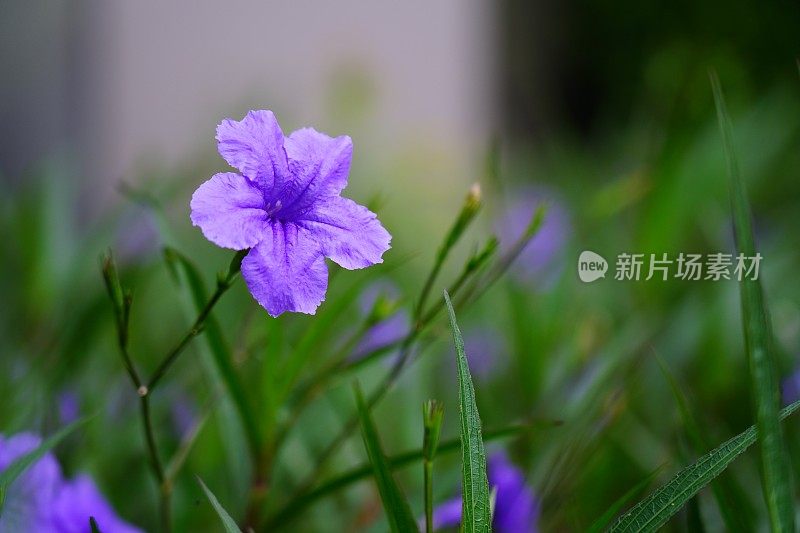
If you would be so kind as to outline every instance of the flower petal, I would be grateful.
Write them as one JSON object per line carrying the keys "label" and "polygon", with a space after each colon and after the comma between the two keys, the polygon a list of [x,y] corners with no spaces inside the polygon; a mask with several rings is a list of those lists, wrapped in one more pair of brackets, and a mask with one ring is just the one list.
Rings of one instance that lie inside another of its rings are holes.
{"label": "flower petal", "polygon": [[241,271],[250,292],[262,307],[266,309],[271,316],[276,317],[287,311],[314,314],[320,303],[324,300],[327,287],[327,268],[319,245],[308,235],[307,231],[291,223],[274,222],[272,226],[272,234],[265,237],[244,259],[241,266]]}
{"label": "flower petal", "polygon": [[338,195],[346,185],[352,157],[352,139],[348,136],[330,137],[311,128],[304,128],[296,131],[284,140],[284,144],[292,177],[276,195],[284,205],[283,215],[290,217],[296,213],[300,213],[309,208],[316,200]]}
{"label": "flower petal", "polygon": [[243,175],[266,191],[270,191],[277,184],[282,184],[288,177],[288,168],[286,154],[284,147],[284,135],[272,111],[251,111],[240,121],[224,119],[217,128],[218,149],[223,158],[232,166],[238,169]]}
{"label": "flower petal", "polygon": [[101,493],[94,482],[88,475],[82,474],[71,480],[63,483],[52,505],[54,531],[87,531],[90,517],[94,517],[102,531],[120,533],[138,533],[142,531],[127,523],[120,518]]}
{"label": "flower petal", "polygon": [[267,228],[268,215],[264,208],[264,200],[261,191],[244,177],[234,173],[223,173],[215,175],[196,190],[191,199],[191,219],[194,225],[200,227],[205,237],[219,246],[239,250],[255,246],[263,237]]}
{"label": "flower petal", "polygon": [[303,219],[297,222],[298,225],[308,229],[319,243],[325,256],[330,258],[345,269],[358,269],[382,262],[382,254],[390,248],[391,236],[382,226],[373,212],[347,198],[333,197],[314,205],[313,209],[303,215]]}

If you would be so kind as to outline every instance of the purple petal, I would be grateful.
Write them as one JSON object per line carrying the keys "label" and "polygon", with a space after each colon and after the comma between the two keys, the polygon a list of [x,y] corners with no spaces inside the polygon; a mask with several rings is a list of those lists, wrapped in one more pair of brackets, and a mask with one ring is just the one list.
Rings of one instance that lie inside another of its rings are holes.
{"label": "purple petal", "polygon": [[373,212],[347,198],[333,197],[315,205],[297,224],[309,230],[320,245],[324,255],[346,269],[358,269],[382,262],[382,254],[390,248],[391,236],[382,226]]}
{"label": "purple petal", "polygon": [[271,227],[273,235],[267,235],[244,259],[241,266],[241,271],[250,292],[262,307],[266,309],[271,316],[276,317],[287,311],[314,314],[318,306],[324,299],[327,286],[327,270],[321,250],[315,239],[310,236],[306,230],[291,223],[274,222]]}
{"label": "purple petal", "polygon": [[503,245],[507,249],[523,235],[531,220],[533,214],[539,204],[545,202],[548,207],[543,223],[538,232],[524,249],[512,267],[511,274],[519,281],[525,283],[536,281],[547,283],[563,265],[562,251],[572,232],[568,213],[564,204],[558,200],[555,193],[542,188],[528,189],[517,190],[507,210],[498,222],[496,229]]}
{"label": "purple petal", "polygon": [[493,522],[495,530],[499,532],[533,533],[537,531],[538,514],[539,510],[537,501],[532,490],[527,484],[523,473],[512,463],[508,459],[504,453],[496,453],[489,457],[487,467],[490,487],[497,489]]}
{"label": "purple petal", "polygon": [[66,425],[77,420],[80,414],[80,401],[78,396],[73,390],[67,390],[58,395],[58,409],[59,419],[62,424]]}
{"label": "purple petal", "polygon": [[206,238],[219,246],[239,250],[255,246],[264,236],[267,231],[267,216],[261,191],[241,175],[233,173],[221,173],[215,175],[199,187],[193,195],[190,205],[192,225],[199,226]]}
{"label": "purple petal", "polygon": [[89,517],[94,517],[100,529],[105,533],[135,533],[141,531],[119,518],[113,509],[100,492],[91,478],[86,475],[81,475],[63,484],[52,504],[54,530],[60,533],[84,533],[89,531]]}
{"label": "purple petal", "polygon": [[[24,472],[10,486],[5,498],[3,512],[0,516],[0,531],[51,531],[52,513],[51,504],[61,481],[60,467],[52,454],[47,453]],[[27,433],[22,433],[6,438],[0,435],[0,472],[4,471],[10,464],[23,455],[34,450],[42,442],[38,436]]]}
{"label": "purple petal", "polygon": [[788,405],[800,399],[800,369],[796,369],[793,373],[782,381],[782,401],[783,405]]}
{"label": "purple petal", "polygon": [[459,526],[461,521],[462,501],[462,496],[451,499],[435,507],[432,514],[433,528],[435,530],[446,528],[451,528]]}
{"label": "purple petal", "polygon": [[271,190],[277,184],[282,184],[288,174],[288,166],[284,143],[284,135],[272,111],[249,111],[242,121],[224,119],[217,128],[218,149],[223,158],[246,177],[265,191]]}
{"label": "purple petal", "polygon": [[289,160],[289,167],[292,177],[276,195],[283,203],[285,216],[291,217],[308,209],[313,203],[339,194],[346,185],[352,157],[353,145],[349,136],[330,137],[311,128],[303,128],[292,133],[283,143]]}

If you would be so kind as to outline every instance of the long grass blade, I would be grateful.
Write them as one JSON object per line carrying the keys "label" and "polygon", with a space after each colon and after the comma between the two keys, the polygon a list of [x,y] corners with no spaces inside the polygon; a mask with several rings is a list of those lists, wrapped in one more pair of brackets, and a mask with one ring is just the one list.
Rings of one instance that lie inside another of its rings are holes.
{"label": "long grass blade", "polygon": [[227,533],[241,533],[241,530],[238,526],[235,521],[230,515],[222,506],[216,497],[212,492],[198,476],[197,480],[220,519],[226,532]]}
{"label": "long grass blade", "polygon": [[481,424],[477,407],[474,388],[468,366],[462,337],[456,321],[455,313],[449,296],[445,290],[444,295],[457,354],[459,401],[461,420],[463,494],[462,495],[462,530],[469,533],[491,531],[491,507],[484,446],[481,434]]}
{"label": "long grass blade", "polygon": [[[739,283],[741,300],[742,317],[752,396],[754,400],[759,439],[762,486],[773,531],[794,531],[794,509],[793,511],[790,461],[778,415],[780,404],[780,396],[773,344],[772,328],[760,281],[753,276],[744,276]],[[711,79],[730,180],[730,188],[735,242],[738,253],[749,258],[757,257],[749,205],[734,148],[731,124],[720,83],[716,75],[712,72]]]}
{"label": "long grass blade", "polygon": [[391,531],[399,533],[419,531],[407,500],[392,476],[391,468],[381,446],[377,431],[371,418],[360,388],[354,384],[354,388],[361,425],[363,439],[372,468],[375,479]]}
{"label": "long grass blade", "polygon": [[[711,484],[712,493],[717,503],[718,508],[728,530],[745,532],[754,530],[753,520],[749,513],[748,503],[742,496],[741,491],[729,473],[724,473]],[[709,442],[701,429],[700,424],[690,409],[689,401],[675,377],[670,371],[665,362],[659,359],[659,365],[669,385],[678,407],[685,432],[695,453],[699,455],[710,447]]]}
{"label": "long grass blade", "polygon": [[[204,334],[218,372],[232,399],[245,431],[251,451],[254,455],[260,452],[262,445],[262,438],[260,428],[253,409],[248,399],[245,389],[233,364],[233,356],[216,319],[211,315],[205,320]],[[164,257],[177,279],[184,279],[196,308],[199,312],[207,302],[208,297],[202,277],[196,266],[186,257],[175,249],[166,248]]]}
{"label": "long grass blade", "polygon": [[[704,487],[726,469],[728,465],[751,446],[757,440],[758,432],[755,425],[732,438],[677,473],[675,477],[636,505],[625,514],[610,528],[610,532],[648,532],[655,531],[664,524]],[[780,413],[780,420],[784,419],[794,413],[800,406],[800,400],[783,409]]]}

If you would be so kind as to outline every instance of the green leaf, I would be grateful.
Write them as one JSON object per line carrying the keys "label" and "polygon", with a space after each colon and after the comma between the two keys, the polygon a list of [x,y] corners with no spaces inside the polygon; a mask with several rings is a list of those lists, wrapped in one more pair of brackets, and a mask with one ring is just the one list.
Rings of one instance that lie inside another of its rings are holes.
{"label": "green leaf", "polygon": [[447,291],[444,295],[457,354],[458,379],[461,422],[463,494],[462,495],[462,530],[468,533],[491,531],[491,508],[484,446],[481,434],[481,424],[475,398],[475,393],[466,357],[463,340],[457,324],[454,310]]}
{"label": "green leaf", "polygon": [[[222,329],[212,314],[205,319],[204,333],[217,370],[231,397],[246,433],[251,450],[254,455],[260,453],[262,446],[262,438],[257,419],[249,401],[244,387],[233,364],[233,356],[223,334]],[[202,310],[208,300],[206,289],[201,275],[196,267],[188,258],[173,248],[165,248],[164,255],[168,265],[178,282],[181,278],[181,272],[191,295],[193,304],[198,312]],[[241,262],[241,252],[237,252],[234,257],[230,266],[231,270]]]}
{"label": "green leaf", "polygon": [[433,529],[433,463],[438,446],[441,429],[443,421],[444,408],[442,404],[436,400],[429,400],[423,404],[423,424],[424,428],[423,439],[423,448],[422,448],[424,459],[423,465],[426,532],[432,533]]}
{"label": "green leaf", "polygon": [[392,476],[389,463],[382,450],[377,432],[365,403],[361,390],[356,383],[354,388],[361,425],[363,439],[376,482],[391,531],[400,532],[418,531],[417,525],[406,498]]}
{"label": "green leaf", "polygon": [[48,452],[79,427],[87,422],[90,417],[84,417],[66,426],[45,440],[35,449],[19,457],[0,473],[0,515],[2,514],[5,497],[9,488],[14,481],[31,466],[43,457]]}
{"label": "green leaf", "polygon": [[[655,531],[664,524],[704,487],[728,467],[727,466],[756,441],[758,433],[756,426],[752,426],[740,434],[730,439],[689,466],[683,469],[670,481],[652,493],[626,513],[610,528],[610,532],[646,532]],[[783,409],[780,413],[780,419],[784,419],[800,408],[800,400]]]}
{"label": "green leaf", "polygon": [[102,533],[97,523],[95,518],[91,515],[89,521],[90,525],[90,529],[91,533]]}
{"label": "green leaf", "polygon": [[227,533],[242,533],[235,521],[222,506],[216,497],[204,483],[201,478],[197,477],[197,480],[219,517]]}
{"label": "green leaf", "polygon": [[[724,522],[729,531],[754,531],[753,521],[748,513],[748,503],[742,496],[741,491],[729,473],[724,473],[710,485]],[[672,374],[664,361],[659,358],[658,362],[664,375],[668,382],[679,409],[684,429],[694,451],[698,455],[709,448],[709,444],[702,431],[700,425],[690,409],[689,401],[676,379]]]}
{"label": "green leaf", "polygon": [[[354,468],[323,483],[316,489],[290,502],[271,518],[270,523],[283,523],[293,516],[297,516],[304,509],[318,500],[345,488],[366,478],[372,474],[372,467],[369,463]],[[388,459],[390,468],[394,470],[411,464],[424,459],[423,449],[418,449],[393,456]],[[484,432],[484,438],[486,442],[510,437],[529,429],[529,426],[516,425],[500,429]],[[441,442],[437,448],[437,455],[454,452],[460,449],[461,442],[459,438],[453,438]]]}
{"label": "green leaf", "polygon": [[[790,461],[778,415],[780,404],[780,394],[774,353],[772,328],[760,281],[745,275],[739,283],[741,300],[742,317],[752,396],[754,400],[759,439],[762,486],[770,520],[773,530],[794,531],[794,514],[792,493]],[[734,148],[731,122],[726,107],[719,80],[713,72],[711,79],[730,180],[730,188],[735,242],[737,251],[747,257],[756,257],[756,250],[749,205]]]}
{"label": "green leaf", "polygon": [[589,528],[589,533],[598,533],[606,529],[615,517],[634,497],[643,492],[646,487],[649,486],[663,468],[659,467],[630,489],[612,504],[607,511],[596,520]]}

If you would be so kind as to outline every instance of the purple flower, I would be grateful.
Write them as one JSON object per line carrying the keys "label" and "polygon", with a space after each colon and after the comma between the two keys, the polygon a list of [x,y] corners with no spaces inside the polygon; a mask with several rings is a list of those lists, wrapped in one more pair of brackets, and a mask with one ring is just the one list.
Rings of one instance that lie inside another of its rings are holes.
{"label": "purple flower", "polygon": [[[12,483],[7,493],[3,512],[0,518],[0,531],[33,531],[47,533],[89,533],[89,517],[94,516],[103,532],[110,533],[135,533],[141,531],[121,520],[102,496],[89,476],[82,475],[72,480],[63,480],[59,464],[51,453],[47,453]],[[41,442],[40,437],[27,433],[22,433],[6,438],[0,435],[0,473],[19,457],[35,449]]]}
{"label": "purple flower", "polygon": [[251,249],[242,262],[241,270],[249,291],[273,318],[287,311],[313,314],[325,297],[327,282],[326,256],[346,269],[364,268],[382,261],[382,254],[390,248],[391,237],[370,210],[340,195],[346,184],[352,156],[352,140],[347,136],[332,138],[311,128],[302,128],[285,137],[272,111],[250,111],[242,121],[223,120],[217,129],[218,150],[224,159],[242,173],[218,173],[196,190],[191,201],[191,219],[194,225],[199,226],[206,238],[219,246],[238,250]]}
{"label": "purple flower", "polygon": [[[359,360],[375,350],[388,346],[401,340],[407,335],[411,327],[411,321],[407,308],[401,308],[393,311],[391,315],[379,321],[367,330],[353,352],[352,360]],[[380,298],[393,303],[400,299],[400,292],[394,284],[388,281],[379,281],[366,289],[359,299],[359,309],[364,319],[372,312]],[[390,362],[395,356],[385,358]]]}
{"label": "purple flower", "polygon": [[783,405],[788,405],[800,399],[800,369],[797,369],[789,376],[783,380],[781,390],[782,388],[782,397]]}
{"label": "purple flower", "polygon": [[[495,504],[492,527],[498,533],[536,533],[538,529],[539,504],[531,488],[526,484],[524,474],[512,464],[504,453],[496,453],[489,457],[487,467],[490,489],[496,491]],[[442,504],[435,509],[433,515],[433,521],[434,529],[451,528],[457,527],[461,521],[461,512],[462,500],[460,496]]]}
{"label": "purple flower", "polygon": [[[508,363],[507,348],[503,335],[492,328],[481,327],[464,331],[464,339],[465,349],[471,373],[475,377],[481,380],[486,380],[491,378]],[[454,348],[448,363],[455,369],[456,360]],[[456,371],[452,370],[451,375],[456,376]]]}
{"label": "purple flower", "polygon": [[73,390],[67,390],[58,395],[58,414],[61,424],[66,425],[76,420],[80,414],[80,401],[78,396]]}
{"label": "purple flower", "polygon": [[522,190],[517,192],[504,215],[498,222],[497,231],[506,250],[522,236],[530,223],[533,215],[540,203],[547,203],[547,213],[538,232],[521,253],[511,270],[512,275],[520,282],[529,282],[545,275],[552,275],[561,264],[557,260],[571,231],[569,217],[562,203],[555,199],[555,195],[545,190],[537,189]]}

